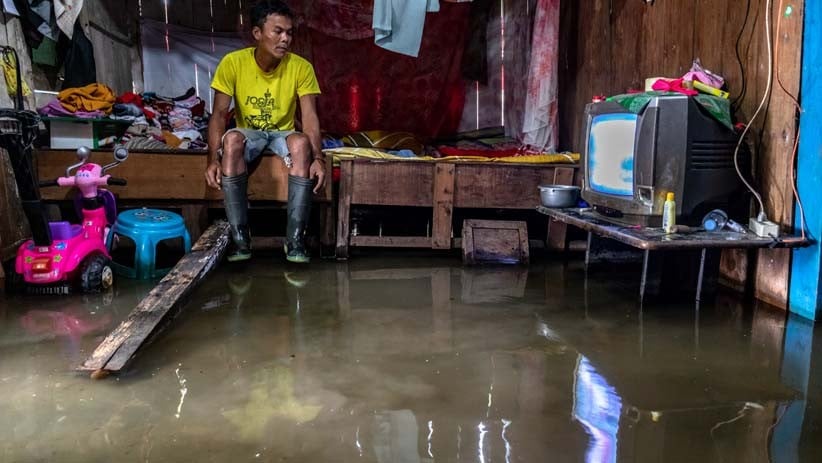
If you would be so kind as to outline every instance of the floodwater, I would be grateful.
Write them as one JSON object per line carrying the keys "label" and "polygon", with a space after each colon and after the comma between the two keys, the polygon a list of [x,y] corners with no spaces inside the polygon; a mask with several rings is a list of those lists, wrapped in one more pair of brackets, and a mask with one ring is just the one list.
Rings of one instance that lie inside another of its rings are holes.
{"label": "floodwater", "polygon": [[318,262],[297,270],[280,264],[280,258],[263,257],[246,267],[223,266],[191,296],[182,315],[119,376],[96,382],[72,370],[133,307],[151,286],[121,280],[115,294],[95,296],[0,298],[0,462],[233,462],[252,461],[421,463],[426,462],[769,462],[822,461],[822,333],[809,323],[722,293],[695,312],[692,302],[647,304],[641,310],[636,299],[638,274],[628,271],[585,275],[578,263],[548,262],[522,268],[461,268],[458,258],[357,258],[348,263]]}

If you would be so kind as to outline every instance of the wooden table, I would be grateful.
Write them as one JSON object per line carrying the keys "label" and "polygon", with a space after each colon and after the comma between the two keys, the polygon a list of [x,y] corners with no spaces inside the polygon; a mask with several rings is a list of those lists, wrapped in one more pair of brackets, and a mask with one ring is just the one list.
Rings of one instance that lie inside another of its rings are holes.
{"label": "wooden table", "polygon": [[706,253],[707,249],[738,248],[791,248],[802,247],[812,244],[810,240],[788,235],[775,238],[765,238],[749,233],[743,234],[730,231],[709,232],[701,231],[667,234],[660,228],[628,226],[617,224],[591,210],[583,209],[553,209],[540,206],[537,210],[557,221],[580,228],[587,231],[589,245],[586,251],[586,269],[590,261],[590,246],[592,234],[615,240],[643,251],[643,266],[640,287],[640,301],[644,299],[650,251],[699,249],[701,254],[696,295],[696,302],[700,301],[703,281]]}
{"label": "wooden table", "polygon": [[[338,209],[336,257],[343,259],[348,257],[350,246],[393,247],[414,247],[440,249],[459,247],[459,241],[452,237],[453,208],[478,208],[532,210],[539,200],[538,185],[543,184],[572,184],[578,166],[571,164],[519,164],[492,162],[431,162],[409,161],[342,160]],[[430,236],[352,236],[350,227],[351,209],[353,205],[431,207],[433,211]],[[549,242],[565,247],[565,224],[549,229]]]}

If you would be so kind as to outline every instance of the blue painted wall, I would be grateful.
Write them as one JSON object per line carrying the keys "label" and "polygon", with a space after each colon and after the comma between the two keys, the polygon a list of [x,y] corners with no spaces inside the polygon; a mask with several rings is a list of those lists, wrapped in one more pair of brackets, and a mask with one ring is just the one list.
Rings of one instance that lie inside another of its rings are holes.
{"label": "blue painted wall", "polygon": [[[798,176],[798,190],[804,204],[808,230],[813,237],[818,240],[822,237],[822,207],[818,206],[822,198],[822,86],[819,82],[819,76],[822,69],[822,0],[806,0],[803,47],[801,100],[804,111],[800,120],[801,135],[797,168]],[[820,281],[820,270],[822,266],[822,247],[818,242],[811,247],[795,251],[793,256],[789,298],[790,311],[808,319],[815,320],[822,315],[819,304],[822,299],[822,281]],[[795,223],[798,229],[800,222],[800,213],[797,207],[795,214]]]}

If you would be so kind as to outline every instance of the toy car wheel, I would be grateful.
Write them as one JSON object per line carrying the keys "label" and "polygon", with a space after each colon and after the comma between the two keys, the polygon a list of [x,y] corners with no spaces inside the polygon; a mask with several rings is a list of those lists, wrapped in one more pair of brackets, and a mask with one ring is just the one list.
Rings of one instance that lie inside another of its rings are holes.
{"label": "toy car wheel", "polygon": [[97,254],[87,257],[81,265],[79,279],[79,286],[82,291],[88,293],[95,293],[107,290],[113,286],[114,279],[110,259],[102,255]]}

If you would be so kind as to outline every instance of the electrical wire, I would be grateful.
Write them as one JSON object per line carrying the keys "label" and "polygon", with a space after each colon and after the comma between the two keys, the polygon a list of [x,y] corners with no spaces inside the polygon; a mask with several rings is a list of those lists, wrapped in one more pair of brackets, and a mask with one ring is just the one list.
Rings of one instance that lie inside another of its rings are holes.
{"label": "electrical wire", "polygon": [[751,0],[747,0],[747,3],[745,17],[743,23],[736,40],[735,48],[735,52],[740,71],[741,85],[741,89],[739,95],[732,101],[732,107],[737,108],[744,99],[747,89],[747,80],[745,74],[745,68],[740,55],[740,49],[739,49],[742,37],[747,26],[750,15],[751,7]]}
{"label": "electrical wire", "polygon": [[[761,124],[761,129],[757,137],[755,152],[758,156],[764,152],[764,145],[767,125],[771,117],[770,108],[773,96],[773,85],[772,83],[771,92],[768,96],[766,105],[763,109],[763,118]],[[767,19],[770,19],[770,24],[772,25],[771,30],[768,36],[769,43],[774,47],[774,33],[773,28],[774,20],[773,11],[772,8],[765,12]],[[774,55],[774,64],[775,62],[775,52]]]}
{"label": "electrical wire", "polygon": [[767,83],[764,95],[757,109],[740,136],[734,152],[734,166],[739,177],[748,189],[756,198],[760,208],[757,219],[761,221],[767,220],[764,204],[761,196],[749,183],[742,173],[739,167],[738,157],[740,148],[753,124],[769,99],[773,84],[773,52],[771,38],[771,24],[770,19],[771,15],[766,13],[772,8],[772,0],[765,0],[766,9],[765,20],[765,33],[767,45],[768,64]]}

